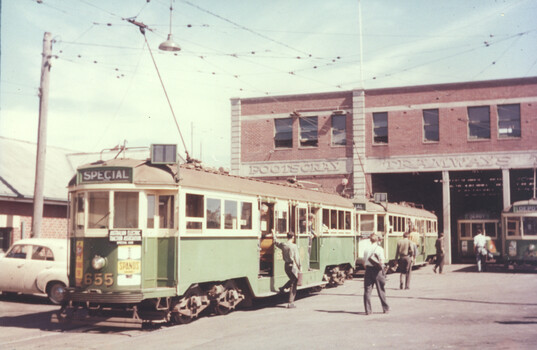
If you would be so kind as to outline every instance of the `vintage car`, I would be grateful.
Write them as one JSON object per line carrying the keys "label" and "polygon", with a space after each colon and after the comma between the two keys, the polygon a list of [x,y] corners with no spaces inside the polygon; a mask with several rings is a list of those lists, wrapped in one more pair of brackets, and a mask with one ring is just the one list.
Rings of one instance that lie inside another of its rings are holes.
{"label": "vintage car", "polygon": [[58,304],[62,301],[65,287],[68,283],[67,266],[68,256],[69,252],[68,247],[68,241],[64,239],[31,238],[17,241],[0,259],[0,291],[5,294],[10,293],[22,293],[26,294],[45,293],[53,304]]}

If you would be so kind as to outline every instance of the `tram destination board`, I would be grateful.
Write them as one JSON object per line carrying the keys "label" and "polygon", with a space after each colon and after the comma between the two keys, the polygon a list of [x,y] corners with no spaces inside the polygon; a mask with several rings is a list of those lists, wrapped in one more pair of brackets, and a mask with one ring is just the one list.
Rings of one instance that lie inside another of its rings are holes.
{"label": "tram destination board", "polygon": [[141,242],[142,238],[142,230],[109,230],[109,241],[114,242],[118,244],[133,244],[136,242]]}
{"label": "tram destination board", "polygon": [[133,175],[132,168],[126,167],[104,167],[100,168],[96,168],[78,169],[78,184],[91,183],[115,183],[119,182],[128,183],[133,183]]}

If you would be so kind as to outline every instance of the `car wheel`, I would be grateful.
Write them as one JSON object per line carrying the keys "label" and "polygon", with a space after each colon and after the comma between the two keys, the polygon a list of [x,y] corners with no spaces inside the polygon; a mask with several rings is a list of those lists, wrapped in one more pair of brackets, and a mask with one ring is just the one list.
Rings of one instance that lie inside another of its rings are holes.
{"label": "car wheel", "polygon": [[54,304],[59,304],[63,301],[65,288],[65,284],[61,282],[55,281],[49,283],[47,287],[47,294],[50,301]]}

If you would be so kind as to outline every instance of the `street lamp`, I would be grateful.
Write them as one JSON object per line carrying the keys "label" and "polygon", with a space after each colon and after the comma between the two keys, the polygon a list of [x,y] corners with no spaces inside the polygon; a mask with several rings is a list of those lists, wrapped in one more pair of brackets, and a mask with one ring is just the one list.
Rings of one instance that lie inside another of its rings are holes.
{"label": "street lamp", "polygon": [[172,40],[172,13],[173,9],[172,2],[174,0],[170,0],[170,28],[168,36],[166,41],[162,42],[159,46],[159,49],[163,51],[176,52],[181,50],[180,46]]}

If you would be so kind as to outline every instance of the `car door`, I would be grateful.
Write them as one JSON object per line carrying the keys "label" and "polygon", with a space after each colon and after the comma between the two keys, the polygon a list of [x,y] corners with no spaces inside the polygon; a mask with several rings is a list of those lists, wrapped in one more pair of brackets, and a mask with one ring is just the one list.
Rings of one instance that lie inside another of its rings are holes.
{"label": "car door", "polygon": [[9,251],[0,261],[0,291],[20,292],[23,284],[24,268],[31,254],[31,245],[21,244],[15,244]]}
{"label": "car door", "polygon": [[27,293],[46,292],[38,290],[36,283],[36,279],[39,273],[45,270],[53,268],[55,263],[53,254],[51,249],[47,247],[39,245],[32,245],[30,256],[22,268],[22,275],[21,292]]}

